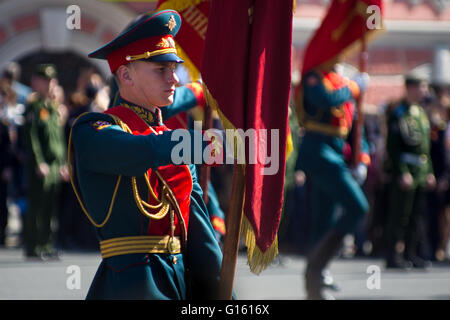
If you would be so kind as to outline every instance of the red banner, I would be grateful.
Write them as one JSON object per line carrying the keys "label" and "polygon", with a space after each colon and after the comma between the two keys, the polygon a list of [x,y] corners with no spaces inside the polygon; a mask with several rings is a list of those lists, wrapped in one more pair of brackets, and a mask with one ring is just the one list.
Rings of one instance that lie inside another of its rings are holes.
{"label": "red banner", "polygon": [[176,43],[179,56],[185,60],[184,66],[187,68],[193,81],[198,80],[200,75],[199,70],[200,70],[203,54],[204,43],[208,24],[208,19],[210,4],[210,0],[159,0],[157,6],[157,10],[172,9],[178,11],[182,18],[182,26],[175,38]]}
{"label": "red banner", "polygon": [[[368,42],[372,40],[374,35],[379,33],[383,28],[382,22],[383,0],[333,0],[321,24],[310,40],[305,50],[302,69],[301,71],[302,77],[309,71],[313,69],[328,68],[344,57],[365,47]],[[294,89],[295,108],[299,123],[303,126],[304,118],[302,84],[301,81]]]}
{"label": "red banner", "polygon": [[[218,111],[225,129],[241,129],[245,132],[254,128],[256,135],[255,144],[257,163],[248,160],[245,165],[245,203],[242,233],[246,240],[248,251],[248,260],[251,270],[256,273],[261,272],[278,253],[277,236],[283,202],[283,193],[286,153],[286,145],[288,122],[288,107],[290,88],[290,66],[291,56],[293,0],[264,1],[244,0],[214,0],[211,4],[201,72],[208,104]],[[263,162],[268,159],[268,155],[278,164],[276,171],[269,174],[268,165]]]}
{"label": "red banner", "polygon": [[[380,15],[379,19],[380,23],[383,8],[382,4],[382,0],[333,0],[320,26],[311,39],[305,51],[302,71],[302,75],[314,68],[324,65],[334,64],[339,56],[347,54],[351,51],[361,48],[361,40],[363,36],[373,34],[381,28],[381,25],[374,25],[378,18],[373,15]],[[368,8],[369,6],[376,6]]]}

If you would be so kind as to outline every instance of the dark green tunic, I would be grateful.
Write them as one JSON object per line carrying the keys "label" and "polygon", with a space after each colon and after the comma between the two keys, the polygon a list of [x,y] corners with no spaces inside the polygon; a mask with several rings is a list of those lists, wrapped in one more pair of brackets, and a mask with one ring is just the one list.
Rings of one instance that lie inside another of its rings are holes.
{"label": "dark green tunic", "polygon": [[[427,176],[433,172],[430,156],[430,127],[427,115],[421,106],[409,104],[403,100],[392,112],[387,118],[388,132],[386,144],[387,157],[386,170],[390,177],[389,191],[390,195],[386,232],[388,243],[392,249],[398,241],[405,241],[412,251],[413,247],[417,246],[418,236],[418,226],[420,222],[421,207],[424,196]],[[413,178],[413,186],[407,190],[401,189],[398,182],[400,176],[409,172]]]}
{"label": "dark green tunic", "polygon": [[[312,190],[312,216],[311,245],[315,245],[331,228],[335,228],[342,234],[353,232],[368,210],[368,204],[364,193],[352,175],[344,156],[344,148],[348,134],[351,129],[355,112],[353,108],[354,99],[349,86],[344,83],[334,82],[335,87],[330,87],[330,80],[326,77],[335,75],[331,72],[325,75],[315,71],[311,71],[304,76],[303,85],[305,121],[306,132],[303,138],[298,155],[297,169],[304,170]],[[343,209],[343,214],[336,219],[335,210],[339,204]],[[366,145],[363,140],[362,146]]]}
{"label": "dark green tunic", "polygon": [[[171,141],[172,131],[166,131],[158,135],[137,136],[125,133],[107,114],[89,113],[78,120],[73,128],[73,143],[76,154],[77,172],[83,200],[93,219],[98,223],[104,220],[110,203],[118,175],[123,174],[118,193],[109,221],[101,228],[96,228],[99,240],[128,236],[147,235],[147,228],[150,221],[139,210],[133,197],[131,183],[131,176],[141,177],[150,168],[154,169],[171,163],[171,150],[179,141]],[[177,299],[198,298],[209,299],[216,298],[222,257],[202,196],[202,191],[198,183],[194,165],[189,165],[193,186],[190,197],[189,220],[186,252],[178,254],[127,254],[103,259],[88,293],[87,299]],[[101,129],[93,124],[100,120],[104,125]],[[159,115],[152,114],[150,118],[159,121]],[[162,123],[150,122],[151,127]]]}
{"label": "dark green tunic", "polygon": [[[28,181],[28,209],[26,213],[24,224],[25,247],[27,255],[31,256],[50,251],[52,246],[50,223],[51,223],[51,218],[57,216],[57,212],[59,203],[59,194],[61,177],[60,174],[60,169],[65,163],[65,154],[66,146],[62,127],[59,123],[59,118],[56,106],[52,101],[45,100],[36,93],[32,93],[26,107],[25,116],[26,122],[24,127],[27,152],[26,169],[26,173]],[[39,163],[46,163],[49,167],[50,171],[48,175],[44,177],[39,176],[36,171]]]}

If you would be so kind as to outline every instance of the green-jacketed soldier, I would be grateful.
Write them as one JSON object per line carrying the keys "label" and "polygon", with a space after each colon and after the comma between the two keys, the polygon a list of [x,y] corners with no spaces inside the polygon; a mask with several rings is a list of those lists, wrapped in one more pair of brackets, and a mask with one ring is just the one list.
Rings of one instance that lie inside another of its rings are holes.
{"label": "green-jacketed soldier", "polygon": [[[300,146],[296,169],[304,171],[309,180],[312,193],[312,239],[313,245],[309,254],[305,274],[305,285],[308,299],[317,300],[333,298],[322,291],[327,288],[335,288],[326,281],[326,267],[340,250],[344,236],[354,231],[369,209],[367,201],[363,191],[360,186],[365,179],[370,157],[363,149],[356,168],[349,168],[346,162],[347,146],[346,142],[351,131],[356,113],[354,101],[361,92],[367,88],[369,79],[367,74],[358,74],[353,81],[341,75],[338,71],[338,64],[330,67],[318,68],[307,72],[302,80],[303,98],[303,108],[299,111],[304,113],[303,121],[305,133]],[[333,217],[334,210],[339,204],[343,209],[343,214],[337,218]],[[361,137],[361,146],[365,145],[363,137]]]}
{"label": "green-jacketed soldier", "polygon": [[25,114],[25,139],[27,151],[26,174],[28,181],[28,209],[25,216],[24,225],[25,255],[30,258],[34,257],[44,259],[56,257],[56,253],[52,245],[51,228],[51,219],[56,216],[58,207],[58,199],[61,177],[61,171],[65,164],[65,141],[59,121],[59,116],[56,104],[51,100],[49,92],[51,79],[56,78],[56,70],[54,66],[49,64],[39,64],[32,77],[31,83],[33,91],[28,98]]}
{"label": "green-jacketed soldier", "polygon": [[423,268],[428,264],[417,255],[417,248],[419,240],[419,226],[421,211],[421,206],[426,188],[434,186],[435,182],[432,165],[430,158],[430,127],[428,117],[421,104],[427,93],[428,85],[424,78],[416,75],[410,75],[405,78],[406,96],[392,110],[387,117],[388,134],[386,144],[387,159],[386,164],[386,171],[390,176],[389,195],[389,205],[386,229],[387,250],[386,259],[386,268],[407,268],[413,266],[417,268]]}
{"label": "green-jacketed soldier", "polygon": [[[77,194],[85,213],[95,227],[100,244],[102,260],[88,292],[87,299],[213,299],[217,297],[222,254],[214,233],[196,174],[193,143],[184,152],[188,159],[181,164],[174,159],[177,155],[171,154],[180,144],[177,134],[189,134],[189,139],[202,134],[187,130],[171,130],[164,125],[161,109],[173,103],[175,90],[178,80],[175,71],[176,64],[184,61],[177,56],[174,38],[181,25],[181,16],[173,10],[163,10],[139,19],[112,41],[90,54],[91,58],[106,59],[119,87],[119,94],[114,106],[103,113],[88,113],[80,116],[73,125],[71,136],[76,167],[74,190],[80,190]],[[200,143],[200,154],[205,157],[206,144]]]}

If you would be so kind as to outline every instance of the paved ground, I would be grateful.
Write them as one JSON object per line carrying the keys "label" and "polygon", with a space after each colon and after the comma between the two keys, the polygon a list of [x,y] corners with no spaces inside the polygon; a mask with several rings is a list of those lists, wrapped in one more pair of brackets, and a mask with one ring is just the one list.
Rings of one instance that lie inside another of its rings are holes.
{"label": "paved ground", "polygon": [[[75,300],[84,299],[90,284],[100,260],[99,254],[93,253],[65,253],[59,262],[32,262],[24,260],[21,249],[8,249],[2,248],[0,252],[0,300],[14,299],[41,300]],[[336,281],[341,287],[341,291],[334,296],[338,299],[450,299],[450,264],[444,265],[436,265],[427,272],[397,272],[384,270],[382,261],[377,259],[340,259],[331,264],[331,271],[334,275]],[[281,255],[279,260],[258,276],[250,273],[245,256],[239,255],[235,283],[235,289],[238,299],[261,300],[273,299],[278,300],[293,300],[304,299],[303,279],[300,275],[305,265],[304,257],[292,255]],[[80,287],[78,290],[74,275],[80,271]]]}

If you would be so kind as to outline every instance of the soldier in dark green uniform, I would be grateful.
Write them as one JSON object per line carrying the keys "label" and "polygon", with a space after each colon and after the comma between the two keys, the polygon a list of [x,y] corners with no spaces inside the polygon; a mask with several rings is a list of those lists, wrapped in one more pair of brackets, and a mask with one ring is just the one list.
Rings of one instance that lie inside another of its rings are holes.
{"label": "soldier in dark green uniform", "polygon": [[53,258],[57,256],[52,243],[52,237],[51,222],[52,218],[57,216],[58,200],[61,177],[61,171],[65,164],[65,141],[56,105],[49,96],[50,80],[56,77],[56,70],[54,66],[49,64],[42,64],[37,66],[31,81],[32,87],[34,92],[29,96],[26,107],[25,116],[26,122],[24,127],[27,150],[26,175],[28,180],[28,208],[24,221],[24,230],[25,252],[27,257],[35,257],[43,259]]}
{"label": "soldier in dark green uniform", "polygon": [[413,266],[419,268],[425,268],[428,264],[417,255],[419,236],[419,224],[421,216],[421,207],[426,188],[432,188],[436,184],[430,159],[430,127],[427,115],[421,105],[427,93],[427,81],[418,74],[412,74],[405,77],[406,97],[399,102],[387,116],[387,125],[388,131],[386,145],[387,157],[386,170],[390,177],[390,183],[389,187],[390,193],[386,232],[387,247],[386,268],[407,268]]}
{"label": "soldier in dark green uniform", "polygon": [[437,81],[431,85],[436,98],[425,107],[430,121],[430,154],[437,186],[432,191],[428,193],[426,202],[428,234],[430,245],[430,253],[431,259],[439,262],[446,260],[447,251],[447,247],[450,223],[450,207],[447,206],[450,202],[450,192],[449,188],[450,176],[450,134],[449,120],[450,106],[450,81]]}
{"label": "soldier in dark green uniform", "polygon": [[[164,125],[160,107],[165,107],[173,103],[175,88],[178,80],[174,72],[176,64],[183,62],[177,55],[173,38],[180,28],[181,16],[173,10],[165,10],[139,19],[114,40],[89,55],[93,58],[106,59],[117,81],[120,93],[114,106],[103,113],[88,113],[77,119],[72,128],[72,134],[78,183],[74,183],[74,190],[80,189],[77,195],[83,205],[85,213],[95,227],[103,259],[88,292],[87,299],[217,299],[222,254],[209,219],[194,165],[194,141],[187,153],[188,162],[177,166],[172,158],[172,150],[181,142],[174,136],[181,131],[171,131]],[[196,135],[193,131],[181,130],[191,136]]]}
{"label": "soldier in dark green uniform", "polygon": [[[193,128],[193,121],[200,121],[203,116],[203,109],[205,106],[205,102],[203,94],[203,86],[198,82],[193,82],[180,86],[176,87],[172,104],[161,109],[162,117],[166,126],[171,129],[188,128]],[[220,205],[218,197],[212,183],[208,183],[208,200],[206,204],[212,225],[214,229],[217,238],[219,242],[223,242],[225,234],[225,214]],[[118,88],[115,80],[112,76],[110,83],[110,103],[108,109],[116,106],[119,97]],[[188,115],[188,112],[194,108],[196,109],[195,115],[200,115],[199,119],[193,119],[194,112]]]}

